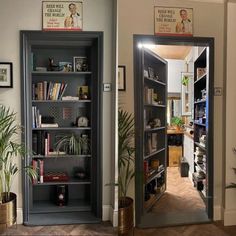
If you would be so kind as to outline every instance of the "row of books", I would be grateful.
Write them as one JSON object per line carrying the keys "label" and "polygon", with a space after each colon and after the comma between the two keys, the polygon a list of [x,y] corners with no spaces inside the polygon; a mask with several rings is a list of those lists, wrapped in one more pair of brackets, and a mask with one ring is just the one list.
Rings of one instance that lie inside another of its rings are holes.
{"label": "row of books", "polygon": [[32,100],[61,100],[66,89],[67,85],[67,83],[57,83],[45,81],[41,82],[35,83],[32,84]]}
{"label": "row of books", "polygon": [[34,155],[43,155],[47,156],[49,155],[50,147],[50,143],[51,137],[49,132],[43,131],[33,132],[32,143],[32,148]]}
{"label": "row of books", "polygon": [[58,123],[43,123],[42,120],[42,116],[36,106],[32,106],[32,127],[35,128],[45,128],[47,127],[54,128],[58,127]]}
{"label": "row of books", "polygon": [[155,92],[153,88],[148,88],[146,85],[144,88],[144,102],[147,104],[156,104],[158,99],[157,96],[158,96],[156,92]]}

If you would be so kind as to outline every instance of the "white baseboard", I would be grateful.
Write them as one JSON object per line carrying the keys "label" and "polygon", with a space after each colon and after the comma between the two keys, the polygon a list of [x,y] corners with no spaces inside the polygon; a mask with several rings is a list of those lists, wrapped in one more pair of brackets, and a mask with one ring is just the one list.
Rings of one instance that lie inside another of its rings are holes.
{"label": "white baseboard", "polygon": [[114,210],[113,207],[110,207],[110,212],[111,220],[113,227],[117,227],[118,225],[118,210]]}
{"label": "white baseboard", "polygon": [[103,207],[102,211],[103,209],[102,216],[102,220],[105,221],[110,221],[111,220],[110,217],[110,207],[112,206],[108,205],[103,205],[102,209]]}
{"label": "white baseboard", "polygon": [[111,221],[114,228],[115,227],[118,225],[118,211],[115,211],[111,205],[103,205],[103,213],[102,220],[105,221]]}
{"label": "white baseboard", "polygon": [[224,212],[224,226],[227,226],[236,225],[236,209],[230,210],[223,209],[225,210],[223,210]]}
{"label": "white baseboard", "polygon": [[23,212],[22,208],[17,208],[17,224],[23,224]]}
{"label": "white baseboard", "polygon": [[219,204],[218,206],[214,206],[214,213],[213,217],[214,221],[222,220],[222,208]]}

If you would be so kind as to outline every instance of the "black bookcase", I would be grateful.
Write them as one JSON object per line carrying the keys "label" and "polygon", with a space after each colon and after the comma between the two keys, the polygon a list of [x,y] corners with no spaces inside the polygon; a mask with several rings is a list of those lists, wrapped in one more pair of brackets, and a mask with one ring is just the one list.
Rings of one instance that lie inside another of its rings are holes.
{"label": "black bookcase", "polygon": [[145,48],[137,49],[139,54],[138,58],[140,59],[139,70],[140,74],[135,77],[135,129],[136,159],[140,165],[140,169],[138,173],[136,170],[136,177],[139,182],[139,199],[142,204],[141,208],[143,213],[148,212],[156,201],[162,196],[166,188],[166,156],[167,152],[166,119],[167,83],[167,62],[163,59],[159,57],[151,51]]}
{"label": "black bookcase", "polygon": [[194,185],[197,189],[206,204],[207,209],[209,207],[208,199],[211,194],[209,194],[209,177],[209,163],[210,159],[209,150],[209,145],[210,141],[208,131],[209,133],[209,82],[209,49],[204,47],[200,54],[197,58],[194,63],[194,168],[193,179]]}
{"label": "black bookcase", "polygon": [[[28,152],[23,161],[23,166],[33,165],[38,171],[40,177],[31,182],[27,176],[23,175],[24,218],[24,224],[33,225],[67,224],[78,223],[93,223],[100,222],[102,217],[102,206],[101,147],[102,101],[101,93],[102,89],[103,47],[103,32],[54,32],[32,31],[21,31],[21,71],[22,123],[24,127],[23,141]],[[80,144],[80,149],[76,151],[68,149],[68,144],[60,146],[56,145],[64,138],[73,136]],[[82,61],[81,66],[75,67],[74,62],[74,57]],[[58,202],[58,198],[63,200]],[[59,198],[58,194],[62,194]]]}

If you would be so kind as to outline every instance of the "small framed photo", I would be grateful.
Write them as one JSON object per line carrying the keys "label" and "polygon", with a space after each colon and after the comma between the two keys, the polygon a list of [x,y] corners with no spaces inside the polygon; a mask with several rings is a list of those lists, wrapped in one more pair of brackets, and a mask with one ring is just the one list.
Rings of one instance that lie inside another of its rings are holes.
{"label": "small framed photo", "polygon": [[87,57],[81,57],[77,56],[73,58],[73,62],[74,72],[81,72],[88,71],[88,64]]}
{"label": "small framed photo", "polygon": [[13,84],[12,71],[12,63],[10,62],[0,62],[0,89],[1,87],[4,88],[13,88]]}
{"label": "small framed photo", "polygon": [[126,89],[126,67],[123,65],[119,65],[118,68],[118,90],[121,91],[125,91]]}
{"label": "small framed photo", "polygon": [[148,67],[148,74],[149,78],[154,79],[155,76],[154,69],[150,67]]}

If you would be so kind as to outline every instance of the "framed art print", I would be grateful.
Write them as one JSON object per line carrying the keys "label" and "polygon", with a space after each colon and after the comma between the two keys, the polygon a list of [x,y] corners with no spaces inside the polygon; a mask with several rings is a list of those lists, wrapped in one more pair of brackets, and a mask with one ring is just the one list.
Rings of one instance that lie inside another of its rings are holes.
{"label": "framed art print", "polygon": [[171,7],[155,6],[154,9],[154,32],[156,35],[177,36],[193,36],[193,9],[191,8],[179,7]]}
{"label": "framed art print", "polygon": [[83,5],[81,1],[43,1],[42,4],[43,4],[42,8],[43,10],[42,14],[43,18],[43,30],[67,30],[71,31],[75,30],[79,31],[83,29],[83,14],[82,7]]}
{"label": "framed art print", "polygon": [[13,86],[12,69],[12,63],[10,62],[0,62],[0,89],[1,87],[4,88],[12,88]]}
{"label": "framed art print", "polygon": [[126,67],[122,65],[118,66],[118,90],[121,91],[125,91],[126,89]]}

